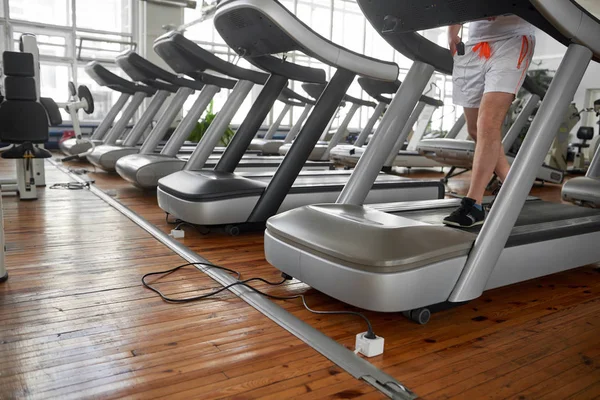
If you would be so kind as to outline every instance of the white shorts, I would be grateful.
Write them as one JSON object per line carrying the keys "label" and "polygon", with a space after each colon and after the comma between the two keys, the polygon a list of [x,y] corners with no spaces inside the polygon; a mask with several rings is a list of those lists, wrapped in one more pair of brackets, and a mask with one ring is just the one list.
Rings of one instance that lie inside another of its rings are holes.
{"label": "white shorts", "polygon": [[454,55],[453,82],[453,101],[455,105],[470,108],[479,108],[484,93],[493,92],[500,92],[516,94],[521,87],[532,59],[535,47],[535,36],[516,36],[507,39],[489,42],[490,52],[490,58],[480,57],[479,52],[473,49],[476,45],[467,45],[463,56]]}

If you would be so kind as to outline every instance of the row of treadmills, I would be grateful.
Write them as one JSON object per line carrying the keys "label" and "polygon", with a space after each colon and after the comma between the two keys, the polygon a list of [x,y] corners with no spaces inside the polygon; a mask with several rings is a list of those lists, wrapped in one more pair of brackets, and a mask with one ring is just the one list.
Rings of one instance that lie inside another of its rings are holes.
{"label": "row of treadmills", "polygon": [[[571,0],[501,0],[483,3],[478,0],[460,0],[448,5],[432,0],[357,0],[368,21],[394,49],[415,61],[403,83],[398,82],[398,65],[352,52],[318,35],[276,0],[222,0],[214,17],[215,28],[228,45],[261,71],[242,68],[218,58],[178,32],[167,33],[155,41],[154,49],[176,74],[166,71],[133,52],[121,55],[116,62],[132,80],[120,78],[94,62],[85,69],[98,82],[123,94],[94,134],[92,144],[70,140],[61,145],[67,154],[86,152],[89,162],[118,174],[143,189],[157,187],[158,204],[167,214],[192,224],[264,227],[266,259],[279,270],[337,299],[362,308],[379,311],[404,311],[416,321],[424,322],[431,311],[477,298],[485,290],[600,261],[600,212],[594,208],[544,202],[527,196],[533,183],[541,175],[553,179],[542,163],[589,62],[600,58],[600,21]],[[549,90],[542,94],[533,86],[516,121],[503,137],[506,151],[541,100],[541,104],[510,172],[482,228],[459,229],[442,226],[442,220],[460,201],[444,198],[444,185],[439,181],[410,179],[380,172],[387,166],[467,165],[472,159],[473,143],[453,142],[451,152],[444,147],[460,133],[464,119],[442,141],[419,140],[403,150],[414,125],[426,108],[441,105],[423,94],[434,72],[451,73],[453,60],[448,51],[414,32],[508,13],[517,14],[569,47]],[[232,92],[195,149],[185,147],[187,137],[216,93],[226,88]],[[295,106],[303,108],[299,121],[282,140],[273,138],[284,116],[280,115],[262,139],[255,136],[277,100],[284,103],[283,115]],[[263,87],[227,148],[216,147],[225,129],[255,84]],[[587,175],[577,187],[587,197],[571,198],[585,204],[599,204],[600,155],[596,154]],[[372,117],[353,145],[341,144],[351,118],[360,107],[373,107]],[[276,55],[298,50],[336,69],[328,82],[323,70],[292,63]],[[187,98],[197,91],[200,95],[166,143],[160,144]],[[323,141],[339,108],[350,103],[350,110],[329,141]],[[357,75],[361,86],[377,103],[350,97],[346,93]],[[146,97],[153,99],[131,131],[121,139],[126,125]],[[339,160],[356,157],[354,170],[332,170],[329,159]],[[286,88],[290,80],[302,82],[308,98]],[[404,155],[418,161],[394,161]]]}

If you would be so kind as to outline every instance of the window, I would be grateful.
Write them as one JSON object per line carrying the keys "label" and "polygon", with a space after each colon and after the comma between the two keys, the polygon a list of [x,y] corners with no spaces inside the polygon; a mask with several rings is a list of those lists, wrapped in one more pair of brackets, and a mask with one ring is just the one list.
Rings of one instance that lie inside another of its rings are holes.
{"label": "window", "polygon": [[76,23],[78,28],[93,29],[93,30],[124,33],[132,33],[132,13],[130,0],[76,0]]}
{"label": "window", "polygon": [[[23,33],[31,33],[36,35],[40,52],[41,86],[42,95],[53,98],[57,102],[66,101],[68,97],[67,83],[71,81],[89,86],[94,96],[96,110],[93,115],[80,114],[81,118],[90,121],[98,121],[102,119],[119,94],[108,89],[97,87],[89,78],[82,67],[93,59],[103,62],[109,69],[113,67],[115,55],[133,46],[133,0],[0,0],[4,7],[0,7],[0,46],[2,50],[9,48],[18,50],[19,39]],[[66,120],[70,119],[69,115],[63,114]],[[5,14],[7,4],[8,15]]]}
{"label": "window", "polygon": [[72,14],[69,0],[4,0],[9,2],[10,18],[13,19],[54,25],[65,26],[71,25],[71,18]]}
{"label": "window", "polygon": [[[285,7],[322,36],[353,51],[382,60],[396,62],[401,70],[399,79],[403,80],[413,62],[394,50],[372,27],[365,18],[356,2],[347,0],[279,0]],[[429,94],[433,97],[440,98],[445,102],[445,106],[435,111],[431,125],[432,130],[449,130],[454,122],[458,111],[451,103],[451,79],[436,73],[433,81],[437,87]],[[228,47],[213,26],[212,19],[188,27],[185,33],[188,38],[230,61],[237,59],[236,55]],[[329,79],[335,71],[331,68],[301,53],[296,52],[286,55],[290,61],[315,68],[322,68]],[[358,130],[364,126],[373,112],[372,108],[361,107],[351,122],[349,129]],[[440,45],[446,46],[446,28],[438,28],[426,32],[426,36]],[[355,79],[348,92],[352,96],[373,101],[360,87]],[[290,126],[296,121],[303,110],[295,106],[281,124]],[[186,9],[184,23],[191,23],[202,16],[199,10]],[[241,123],[251,103],[248,99],[234,119],[234,123]],[[270,124],[277,117],[283,106],[277,102],[265,124]],[[219,106],[228,95],[224,90],[215,100],[214,110],[219,110]],[[302,95],[306,95],[298,82],[290,82],[289,87]],[[340,112],[339,122],[349,107]],[[251,97],[256,98],[258,91],[253,89]]]}

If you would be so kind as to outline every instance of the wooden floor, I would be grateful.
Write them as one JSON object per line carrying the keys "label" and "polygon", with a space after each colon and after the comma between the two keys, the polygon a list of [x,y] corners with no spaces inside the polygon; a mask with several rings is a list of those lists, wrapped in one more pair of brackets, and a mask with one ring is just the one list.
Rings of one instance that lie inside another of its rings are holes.
{"label": "wooden floor", "polygon": [[[9,282],[0,285],[0,399],[31,398],[246,398],[383,398],[374,388],[354,378],[227,291],[213,299],[189,304],[167,304],[139,284],[143,273],[170,268],[183,262],[180,258],[90,192],[44,189],[37,202],[19,202],[14,198],[4,198]],[[600,399],[600,270],[591,266],[487,292],[483,297],[459,308],[436,314],[427,326],[418,326],[398,314],[366,313],[378,334],[386,338],[385,354],[369,360],[424,398]],[[245,277],[257,276],[276,281],[279,273],[264,260],[261,232],[233,238],[218,231],[203,235],[192,227],[184,227],[187,236],[182,242],[212,262],[241,271]],[[155,194],[135,189],[116,176],[96,172],[97,185],[168,233],[172,227],[156,204]],[[351,349],[356,333],[366,330],[361,320],[346,316],[320,316],[309,313],[296,301],[277,301],[280,306]],[[199,272],[189,268],[160,280],[159,288],[170,295],[189,296],[219,286]],[[307,293],[308,304],[317,309],[338,310],[351,308],[296,282],[274,289],[258,286],[275,294]],[[559,202],[559,187],[535,188],[533,194]],[[68,181],[67,175],[48,167],[48,184]],[[460,193],[466,189],[466,180],[455,180],[451,188]],[[11,165],[1,160],[0,174],[11,173]],[[412,176],[440,176],[420,173]]]}

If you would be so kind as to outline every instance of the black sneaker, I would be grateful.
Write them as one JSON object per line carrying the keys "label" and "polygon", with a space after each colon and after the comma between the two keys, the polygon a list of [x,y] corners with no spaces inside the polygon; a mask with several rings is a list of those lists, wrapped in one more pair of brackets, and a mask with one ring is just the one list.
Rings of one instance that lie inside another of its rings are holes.
{"label": "black sneaker", "polygon": [[470,198],[464,197],[459,208],[458,208],[443,220],[443,224],[457,227],[466,228],[484,224],[485,211],[475,208],[475,200]]}

